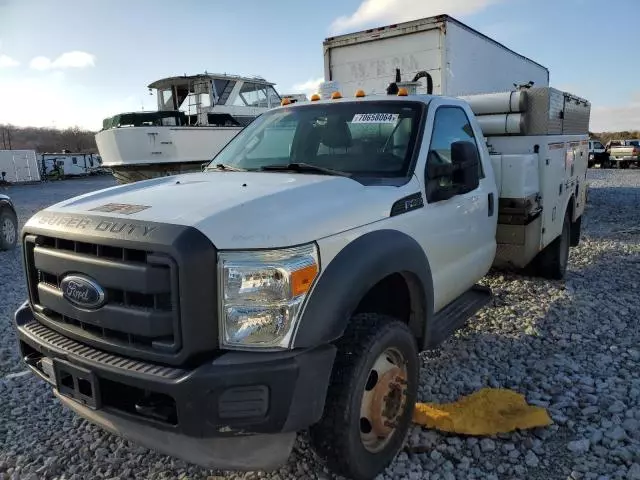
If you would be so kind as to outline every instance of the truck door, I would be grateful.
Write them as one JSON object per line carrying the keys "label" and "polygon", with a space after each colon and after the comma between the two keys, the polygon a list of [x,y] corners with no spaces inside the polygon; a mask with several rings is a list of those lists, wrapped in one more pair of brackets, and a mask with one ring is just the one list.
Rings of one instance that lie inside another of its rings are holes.
{"label": "truck door", "polygon": [[[467,114],[462,106],[443,104],[437,100],[432,100],[429,115],[434,121],[426,123],[433,126],[428,145],[427,154],[423,175],[427,205],[426,212],[430,225],[423,238],[425,250],[428,254],[434,277],[435,309],[440,309],[463,293],[485,275],[493,262],[496,246],[495,236],[497,217],[497,190],[485,146],[481,143],[483,137],[476,124],[472,125]],[[481,160],[479,167],[480,185],[473,190],[442,200],[434,198],[434,190],[456,181],[452,178],[428,179],[427,168],[430,162],[444,164],[451,163],[452,144],[458,141],[469,141],[475,145]]]}

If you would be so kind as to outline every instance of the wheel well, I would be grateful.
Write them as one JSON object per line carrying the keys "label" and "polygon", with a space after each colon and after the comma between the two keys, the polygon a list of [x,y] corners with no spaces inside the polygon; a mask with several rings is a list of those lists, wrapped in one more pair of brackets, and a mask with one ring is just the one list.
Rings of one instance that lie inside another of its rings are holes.
{"label": "wheel well", "polygon": [[575,220],[575,196],[572,194],[569,200],[568,205],[566,210],[570,215],[570,220],[572,224]]}
{"label": "wheel well", "polygon": [[17,219],[17,214],[10,204],[6,202],[0,202],[0,214],[4,212],[8,212],[9,214]]}
{"label": "wheel well", "polygon": [[363,297],[356,308],[353,314],[369,312],[388,315],[406,323],[410,328],[417,339],[421,339],[423,335],[423,324],[425,317],[425,308],[418,279],[409,273],[394,273],[377,282]]}

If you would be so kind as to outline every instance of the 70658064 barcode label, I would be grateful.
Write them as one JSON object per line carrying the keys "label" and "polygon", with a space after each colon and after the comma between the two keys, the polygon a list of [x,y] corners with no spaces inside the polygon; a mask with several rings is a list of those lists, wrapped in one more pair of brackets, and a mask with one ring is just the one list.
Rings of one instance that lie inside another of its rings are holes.
{"label": "70658064 barcode label", "polygon": [[390,124],[396,123],[399,117],[399,114],[385,113],[369,113],[365,114],[355,114],[353,118],[351,123],[392,123]]}

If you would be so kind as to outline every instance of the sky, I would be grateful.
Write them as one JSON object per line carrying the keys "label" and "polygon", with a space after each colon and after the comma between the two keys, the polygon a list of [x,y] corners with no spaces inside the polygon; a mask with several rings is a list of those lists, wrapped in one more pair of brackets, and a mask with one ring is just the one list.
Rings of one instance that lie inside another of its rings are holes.
{"label": "sky", "polygon": [[[592,104],[590,131],[640,129],[640,29],[636,28],[640,17],[640,0],[399,0],[326,0],[314,3],[303,0],[245,0],[239,3],[220,0],[90,0],[0,0],[0,124],[65,128],[76,125],[97,131],[105,118],[125,111],[154,110],[157,105],[145,86],[157,79],[175,75],[216,72],[261,76],[275,83],[279,93],[313,92],[324,76],[322,42],[328,36],[446,13],[549,68],[551,85],[588,99]],[[629,18],[628,28],[620,28]]]}

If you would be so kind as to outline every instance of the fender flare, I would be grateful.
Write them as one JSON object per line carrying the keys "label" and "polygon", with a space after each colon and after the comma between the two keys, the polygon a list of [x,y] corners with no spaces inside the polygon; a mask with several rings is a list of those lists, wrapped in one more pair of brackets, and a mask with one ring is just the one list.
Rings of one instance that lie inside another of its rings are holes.
{"label": "fender flare", "polygon": [[5,207],[9,209],[13,215],[17,217],[17,213],[15,209],[15,207],[13,203],[10,199],[6,197],[0,196],[0,211],[2,211]]}
{"label": "fender flare", "polygon": [[433,281],[429,262],[421,246],[411,236],[396,230],[377,230],[363,235],[349,243],[334,257],[321,274],[312,290],[299,320],[292,344],[293,348],[308,348],[333,342],[342,336],[353,313],[362,299],[373,286],[386,277],[393,274],[402,274],[409,287],[412,307],[410,327],[422,345],[427,332],[427,319],[432,317],[434,306]]}

